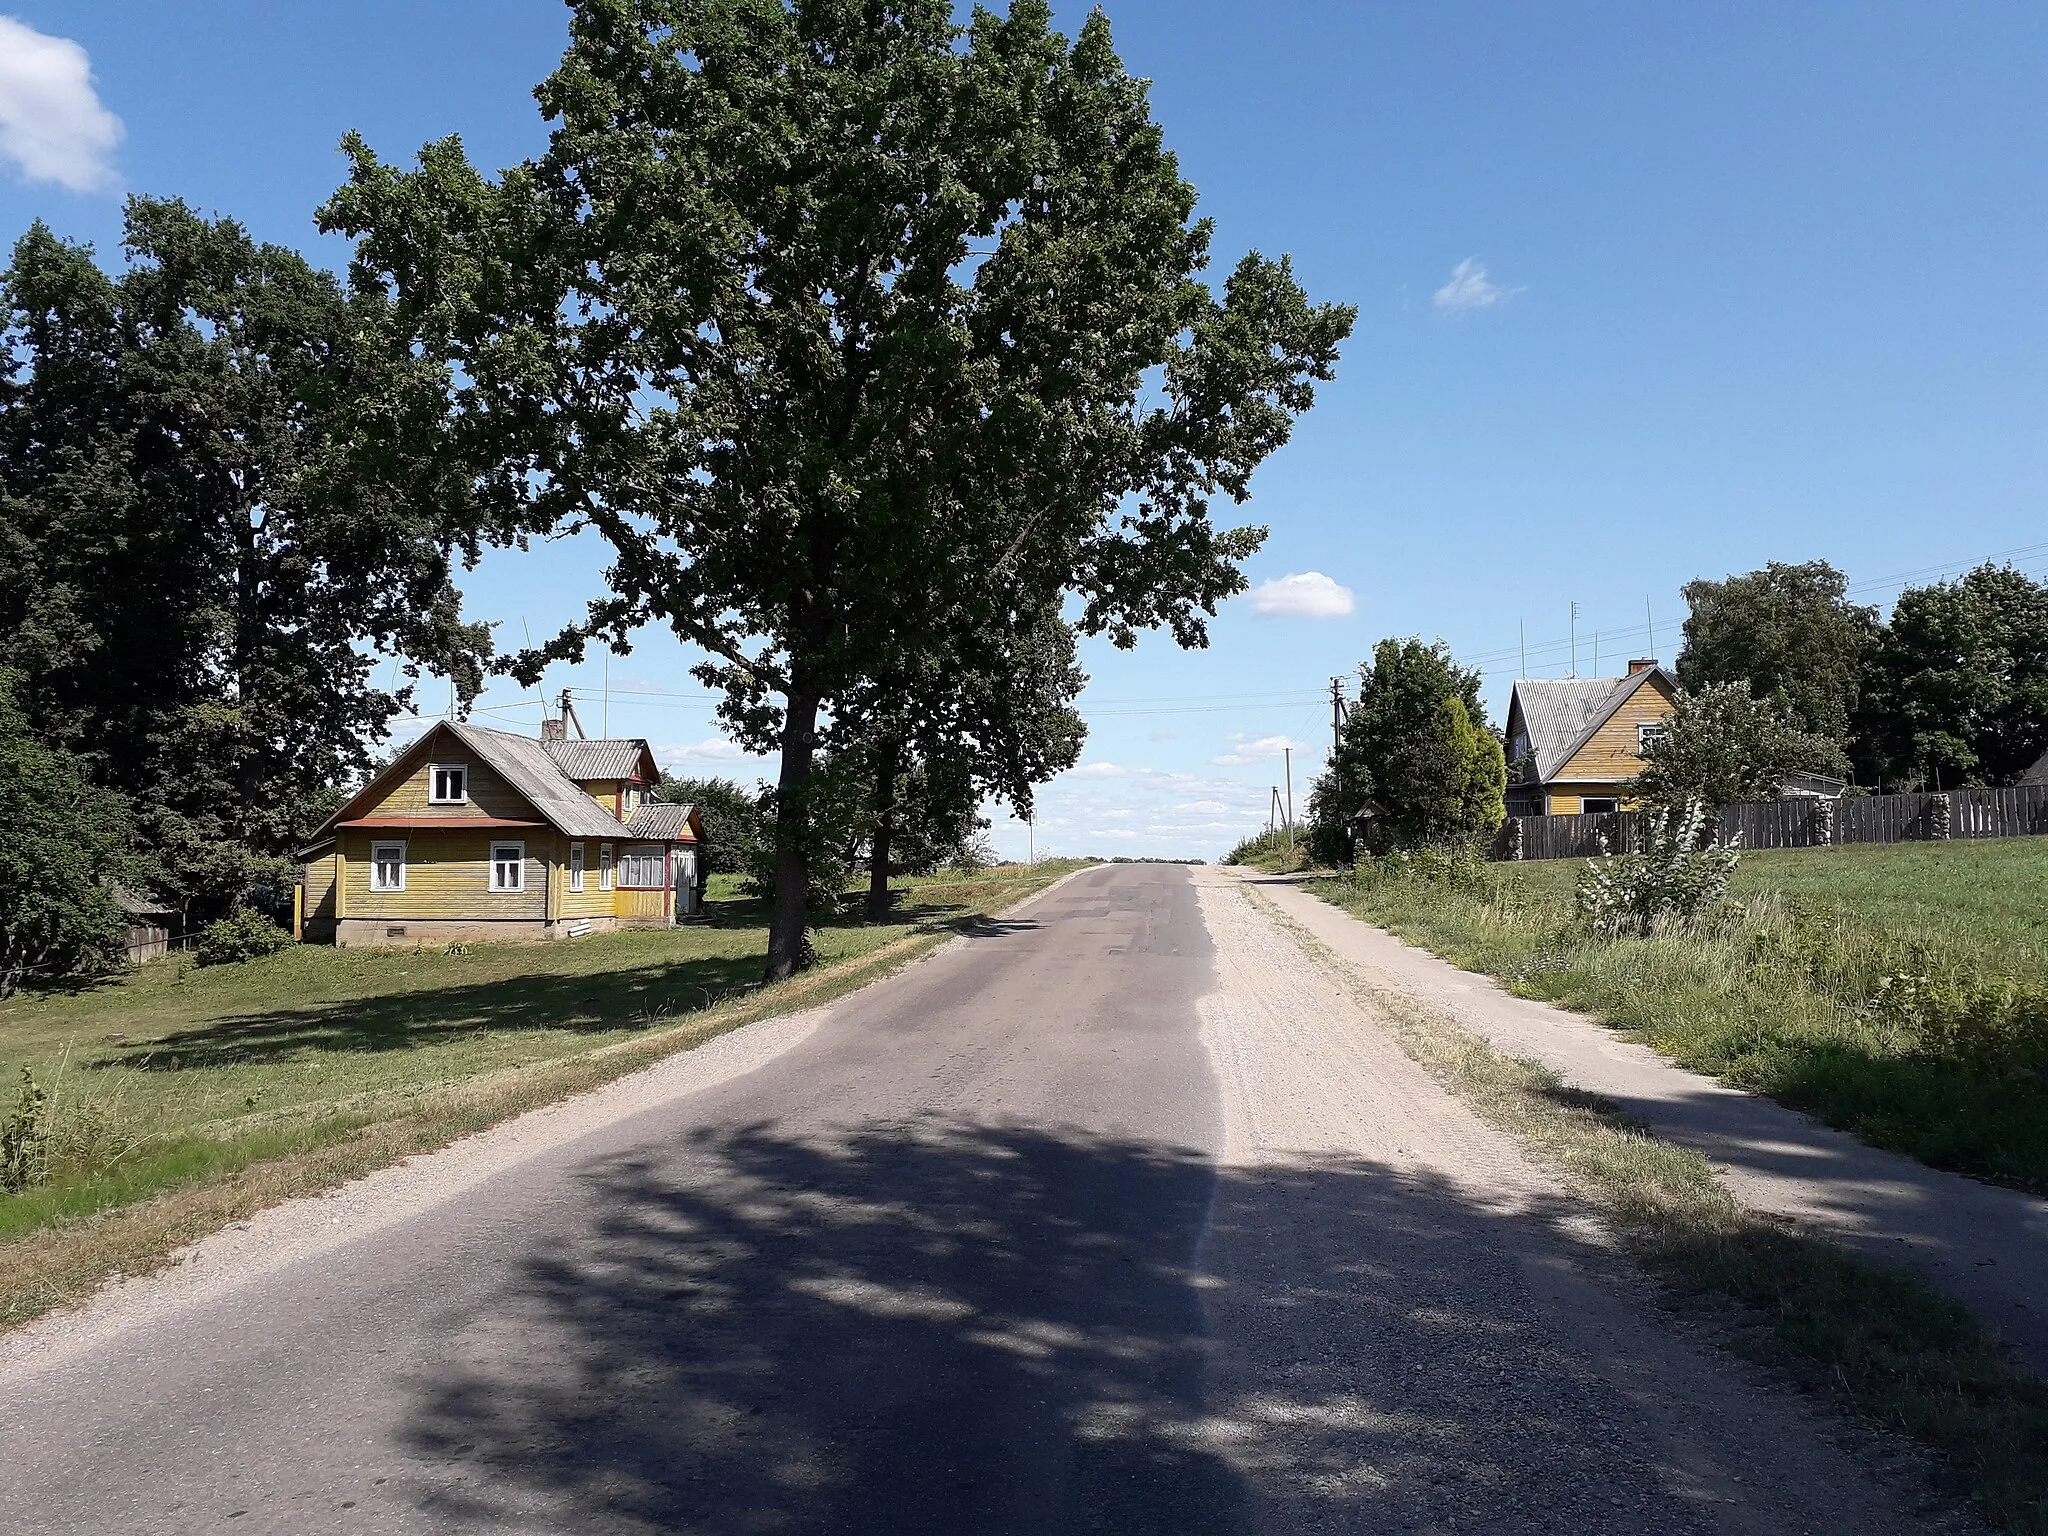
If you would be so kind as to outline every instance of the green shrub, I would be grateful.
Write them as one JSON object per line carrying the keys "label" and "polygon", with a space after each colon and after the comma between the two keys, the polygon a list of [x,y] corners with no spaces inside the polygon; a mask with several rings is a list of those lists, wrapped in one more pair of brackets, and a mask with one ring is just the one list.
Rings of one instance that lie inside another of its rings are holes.
{"label": "green shrub", "polygon": [[1590,860],[1576,887],[1577,909],[1602,937],[1646,936],[1674,927],[1693,926],[1723,903],[1740,856],[1733,846],[1700,846],[1709,813],[1704,802],[1694,799],[1675,809],[1644,813],[1637,852]]}
{"label": "green shrub", "polygon": [[28,1066],[23,1065],[16,1105],[4,1123],[0,1123],[0,1191],[19,1193],[42,1183],[47,1178],[49,1137],[45,1121],[47,1097]]}
{"label": "green shrub", "polygon": [[195,947],[196,962],[201,966],[237,964],[272,955],[294,943],[292,935],[263,914],[247,907],[241,907],[203,930]]}

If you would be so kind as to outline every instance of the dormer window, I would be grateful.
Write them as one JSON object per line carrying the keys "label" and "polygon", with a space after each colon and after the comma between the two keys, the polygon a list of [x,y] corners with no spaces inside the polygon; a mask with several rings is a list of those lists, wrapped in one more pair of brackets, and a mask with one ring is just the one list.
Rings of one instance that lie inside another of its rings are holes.
{"label": "dormer window", "polygon": [[435,764],[430,767],[430,804],[464,804],[468,802],[466,765]]}

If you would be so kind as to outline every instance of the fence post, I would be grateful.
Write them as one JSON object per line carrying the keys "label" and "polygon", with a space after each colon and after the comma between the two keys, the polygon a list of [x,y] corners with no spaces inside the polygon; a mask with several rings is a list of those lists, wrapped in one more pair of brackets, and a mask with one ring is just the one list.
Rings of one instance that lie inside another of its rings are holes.
{"label": "fence post", "polygon": [[1813,832],[1816,845],[1833,845],[1834,831],[1838,801],[1832,798],[1821,798],[1815,802],[1813,814]]}
{"label": "fence post", "polygon": [[1522,861],[1524,857],[1524,848],[1523,843],[1524,825],[1520,816],[1508,819],[1505,855],[1507,861]]}

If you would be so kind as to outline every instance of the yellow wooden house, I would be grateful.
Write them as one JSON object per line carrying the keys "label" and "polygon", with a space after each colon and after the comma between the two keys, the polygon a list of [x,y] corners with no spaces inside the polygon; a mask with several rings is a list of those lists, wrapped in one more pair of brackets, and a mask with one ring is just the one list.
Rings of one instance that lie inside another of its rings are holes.
{"label": "yellow wooden house", "polygon": [[705,878],[701,822],[693,807],[652,800],[660,772],[646,740],[568,740],[561,720],[548,720],[541,739],[449,721],[439,723],[412,744],[334,815],[303,854],[303,938],[345,947],[407,945],[458,939],[492,941],[553,939],[622,928],[666,926],[700,911]]}
{"label": "yellow wooden house", "polygon": [[1644,768],[1643,747],[1662,729],[1671,712],[1677,687],[1675,679],[1654,660],[1635,660],[1624,677],[1588,679],[1520,679],[1514,685],[1506,725],[1506,752],[1509,764],[1507,807],[1509,815],[1595,813],[1632,808],[1626,785]]}

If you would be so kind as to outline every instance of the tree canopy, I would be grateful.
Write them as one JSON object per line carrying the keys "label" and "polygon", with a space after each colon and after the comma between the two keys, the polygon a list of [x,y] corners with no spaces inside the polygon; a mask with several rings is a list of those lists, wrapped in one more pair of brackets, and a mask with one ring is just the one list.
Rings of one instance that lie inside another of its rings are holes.
{"label": "tree canopy", "polygon": [[24,981],[105,970],[122,960],[125,920],[109,887],[128,870],[125,808],[118,798],[92,785],[77,759],[42,738],[18,707],[13,675],[0,669],[0,999],[11,995]]}
{"label": "tree canopy", "polygon": [[[440,372],[393,343],[378,296],[352,295],[293,251],[255,242],[231,220],[207,221],[179,202],[133,198],[126,209],[126,270],[116,277],[38,223],[17,244],[3,284],[9,368],[0,382],[0,662],[18,674],[20,707],[35,726],[133,804],[137,834],[156,862],[154,882],[201,913],[223,910],[243,893],[259,856],[286,853],[325,813],[339,784],[365,765],[424,662],[475,692],[489,634],[461,621],[449,550],[469,502],[466,479],[436,481]],[[406,677],[378,676],[389,656]]]}
{"label": "tree canopy", "polygon": [[1802,730],[1825,737],[1839,747],[1847,745],[1858,700],[1864,665],[1879,628],[1877,609],[1848,602],[1846,577],[1825,561],[1797,564],[1771,563],[1762,569],[1719,581],[1694,580],[1682,589],[1690,608],[1675,674],[1688,690],[1743,681],[1757,699],[1774,698],[1782,703]]}
{"label": "tree canopy", "polygon": [[609,591],[546,654],[573,657],[595,635],[623,650],[637,626],[661,622],[717,659],[700,674],[727,693],[727,718],[772,735],[781,754],[770,974],[787,974],[801,955],[809,782],[824,723],[856,712],[871,681],[946,663],[973,641],[1077,599],[1079,628],[1126,645],[1155,625],[1196,646],[1262,533],[1212,524],[1213,498],[1246,499],[1250,477],[1329,377],[1353,312],[1307,301],[1287,262],[1247,253],[1216,295],[1202,280],[1212,234],[1097,11],[1069,43],[1038,0],[959,24],[946,0],[587,0],[573,7],[569,51],[536,95],[553,128],[546,153],[489,179],[452,139],[428,146],[411,172],[386,165],[351,137],[352,177],[324,212],[325,227],[358,236],[357,281],[385,287],[426,357],[457,366],[447,405],[452,435],[492,511],[531,529],[594,528],[612,545]]}
{"label": "tree canopy", "polygon": [[1652,737],[1642,750],[1647,765],[1633,783],[1634,792],[1652,805],[1676,809],[1698,801],[1710,807],[1777,797],[1787,776],[1801,772],[1846,774],[1848,764],[1839,746],[1828,737],[1802,728],[1781,698],[1755,696],[1746,680],[1680,690],[1663,731]]}
{"label": "tree canopy", "polygon": [[1365,824],[1372,851],[1471,842],[1490,836],[1504,818],[1505,765],[1502,745],[1488,724],[1479,693],[1481,673],[1455,663],[1446,645],[1413,639],[1379,641],[1370,665],[1360,667],[1359,699],[1348,709],[1331,761],[1311,786],[1310,832],[1318,857],[1341,858],[1356,827]]}
{"label": "tree canopy", "polygon": [[1903,591],[1873,656],[1860,720],[1859,743],[1866,774],[1895,786],[2012,783],[2048,750],[2048,586],[2014,569],[1985,564],[1959,578]]}

